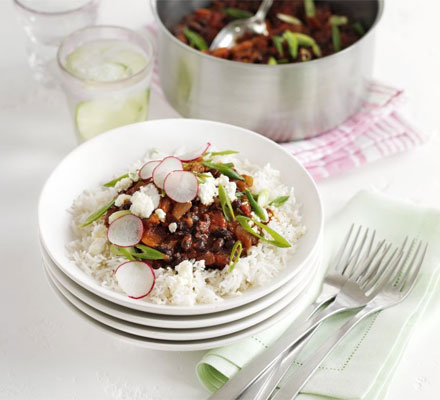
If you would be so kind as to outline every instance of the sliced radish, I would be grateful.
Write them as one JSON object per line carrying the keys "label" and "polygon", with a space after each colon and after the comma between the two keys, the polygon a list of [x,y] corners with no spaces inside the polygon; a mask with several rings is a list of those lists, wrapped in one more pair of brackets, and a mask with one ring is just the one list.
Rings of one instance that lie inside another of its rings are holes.
{"label": "sliced radish", "polygon": [[140,179],[145,180],[152,178],[152,175],[153,171],[158,164],[162,161],[158,161],[154,160],[156,161],[150,161],[143,165],[139,171],[138,174]]}
{"label": "sliced radish", "polygon": [[113,213],[108,217],[108,223],[111,224],[117,219],[125,215],[131,214],[132,213],[128,210],[121,210]]}
{"label": "sliced radish", "polygon": [[167,175],[171,172],[176,170],[181,171],[183,170],[183,165],[181,161],[177,158],[172,156],[170,156],[163,159],[154,169],[152,174],[153,180],[157,187],[163,188],[163,183]]}
{"label": "sliced radish", "polygon": [[197,159],[203,156],[211,145],[208,141],[206,144],[199,148],[192,151],[190,151],[178,157],[181,161],[186,162],[192,161]]}
{"label": "sliced radish", "polygon": [[115,271],[115,276],[120,287],[130,298],[136,299],[140,299],[147,296],[153,288],[155,283],[155,275],[152,267],[148,263],[140,261],[128,261],[118,266]]}
{"label": "sliced radish", "polygon": [[188,171],[174,171],[168,174],[164,182],[164,190],[168,197],[175,201],[179,203],[186,203],[192,200],[197,196],[198,190],[198,181],[196,177],[192,172]]}
{"label": "sliced radish", "polygon": [[112,243],[118,246],[123,247],[130,247],[135,245],[139,243],[142,237],[144,230],[142,220],[138,217],[132,214],[128,214],[120,217],[114,220],[110,225],[108,231],[108,240]]}

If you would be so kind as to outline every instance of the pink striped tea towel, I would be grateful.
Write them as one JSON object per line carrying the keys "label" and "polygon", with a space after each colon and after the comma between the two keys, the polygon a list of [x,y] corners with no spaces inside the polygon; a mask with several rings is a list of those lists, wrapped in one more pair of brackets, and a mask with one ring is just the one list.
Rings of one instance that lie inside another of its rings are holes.
{"label": "pink striped tea towel", "polygon": [[302,141],[286,143],[282,145],[301,161],[315,179],[319,180],[382,158],[402,152],[422,143],[427,139],[402,115],[401,106],[405,101],[404,91],[373,81],[369,86],[369,92],[367,100],[361,109],[354,115],[335,128],[323,133],[317,137]]}
{"label": "pink striped tea towel", "polygon": [[[311,174],[316,181],[404,151],[422,143],[427,139],[403,115],[401,107],[405,102],[404,91],[378,82],[371,82],[368,87],[368,97],[361,110],[338,126],[314,138],[280,144],[299,160]],[[165,102],[171,111],[171,107],[167,102],[160,86],[157,62],[154,67],[152,83],[153,93],[160,99]],[[146,28],[150,36],[156,38],[156,28],[151,25]]]}

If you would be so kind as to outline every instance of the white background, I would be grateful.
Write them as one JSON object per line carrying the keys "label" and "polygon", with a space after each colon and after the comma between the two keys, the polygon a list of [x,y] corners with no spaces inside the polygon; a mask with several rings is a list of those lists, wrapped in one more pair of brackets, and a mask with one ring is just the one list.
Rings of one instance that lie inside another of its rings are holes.
{"label": "white background", "polygon": [[[26,61],[24,49],[24,33],[16,21],[11,0],[0,0],[0,252],[2,259],[0,282],[0,399],[135,399],[202,399],[208,396],[195,377],[194,367],[203,352],[171,353],[144,350],[118,341],[91,327],[59,303],[45,280],[40,261],[37,237],[36,209],[39,191],[51,170],[75,145],[72,127],[62,93],[40,89],[32,80]],[[405,89],[410,99],[409,107],[425,132],[433,136],[429,143],[406,154],[393,157],[331,179],[319,184],[328,217],[337,210],[360,189],[373,187],[387,193],[423,204],[440,207],[440,69],[439,30],[440,2],[433,0],[388,0],[384,17],[378,31],[375,77]],[[434,308],[429,311],[411,339],[404,357],[390,385],[388,400],[437,400],[440,392],[440,292]],[[151,19],[147,0],[103,0],[100,22],[137,28]],[[170,117],[170,113],[153,96],[151,118]]]}

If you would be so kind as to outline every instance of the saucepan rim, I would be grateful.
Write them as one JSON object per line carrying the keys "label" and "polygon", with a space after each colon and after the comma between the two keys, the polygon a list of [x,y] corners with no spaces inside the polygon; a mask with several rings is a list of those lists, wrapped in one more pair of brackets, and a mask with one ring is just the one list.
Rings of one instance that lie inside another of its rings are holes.
{"label": "saucepan rim", "polygon": [[247,69],[251,68],[258,69],[275,69],[302,68],[332,61],[339,57],[343,57],[357,47],[371,36],[382,18],[384,9],[384,0],[369,0],[378,4],[378,9],[377,14],[373,23],[364,36],[351,45],[337,53],[303,63],[295,63],[274,65],[247,63],[224,59],[207,54],[193,48],[185,44],[175,37],[163,23],[157,11],[157,4],[159,0],[150,0],[150,3],[155,19],[158,23],[160,29],[164,30],[168,38],[184,49],[206,59],[208,61],[222,63],[226,66],[237,68],[243,68]]}

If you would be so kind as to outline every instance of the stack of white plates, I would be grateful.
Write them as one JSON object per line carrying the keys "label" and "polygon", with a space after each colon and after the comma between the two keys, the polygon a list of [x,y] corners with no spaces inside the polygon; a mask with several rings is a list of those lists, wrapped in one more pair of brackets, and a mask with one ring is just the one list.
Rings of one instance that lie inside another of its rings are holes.
{"label": "stack of white plates", "polygon": [[[44,268],[50,283],[58,297],[75,312],[89,322],[107,332],[148,348],[179,351],[208,349],[228,344],[261,331],[277,323],[304,306],[304,294],[313,283],[322,257],[322,210],[319,195],[311,178],[299,163],[279,146],[265,138],[243,129],[219,123],[195,120],[169,119],[146,122],[117,129],[84,143],[63,160],[48,179],[40,198],[39,217],[41,249]],[[284,269],[267,285],[250,289],[240,296],[226,299],[220,303],[189,306],[174,306],[153,304],[146,299],[134,300],[104,287],[80,269],[69,259],[66,244],[72,240],[70,215],[67,211],[75,198],[85,189],[96,187],[107,177],[142,158],[148,149],[155,148],[173,150],[181,145],[192,146],[200,145],[200,140],[213,142],[216,148],[239,150],[241,156],[263,165],[269,162],[281,171],[283,182],[294,187],[298,202],[302,204],[301,213],[308,232],[299,242],[297,250]]]}

